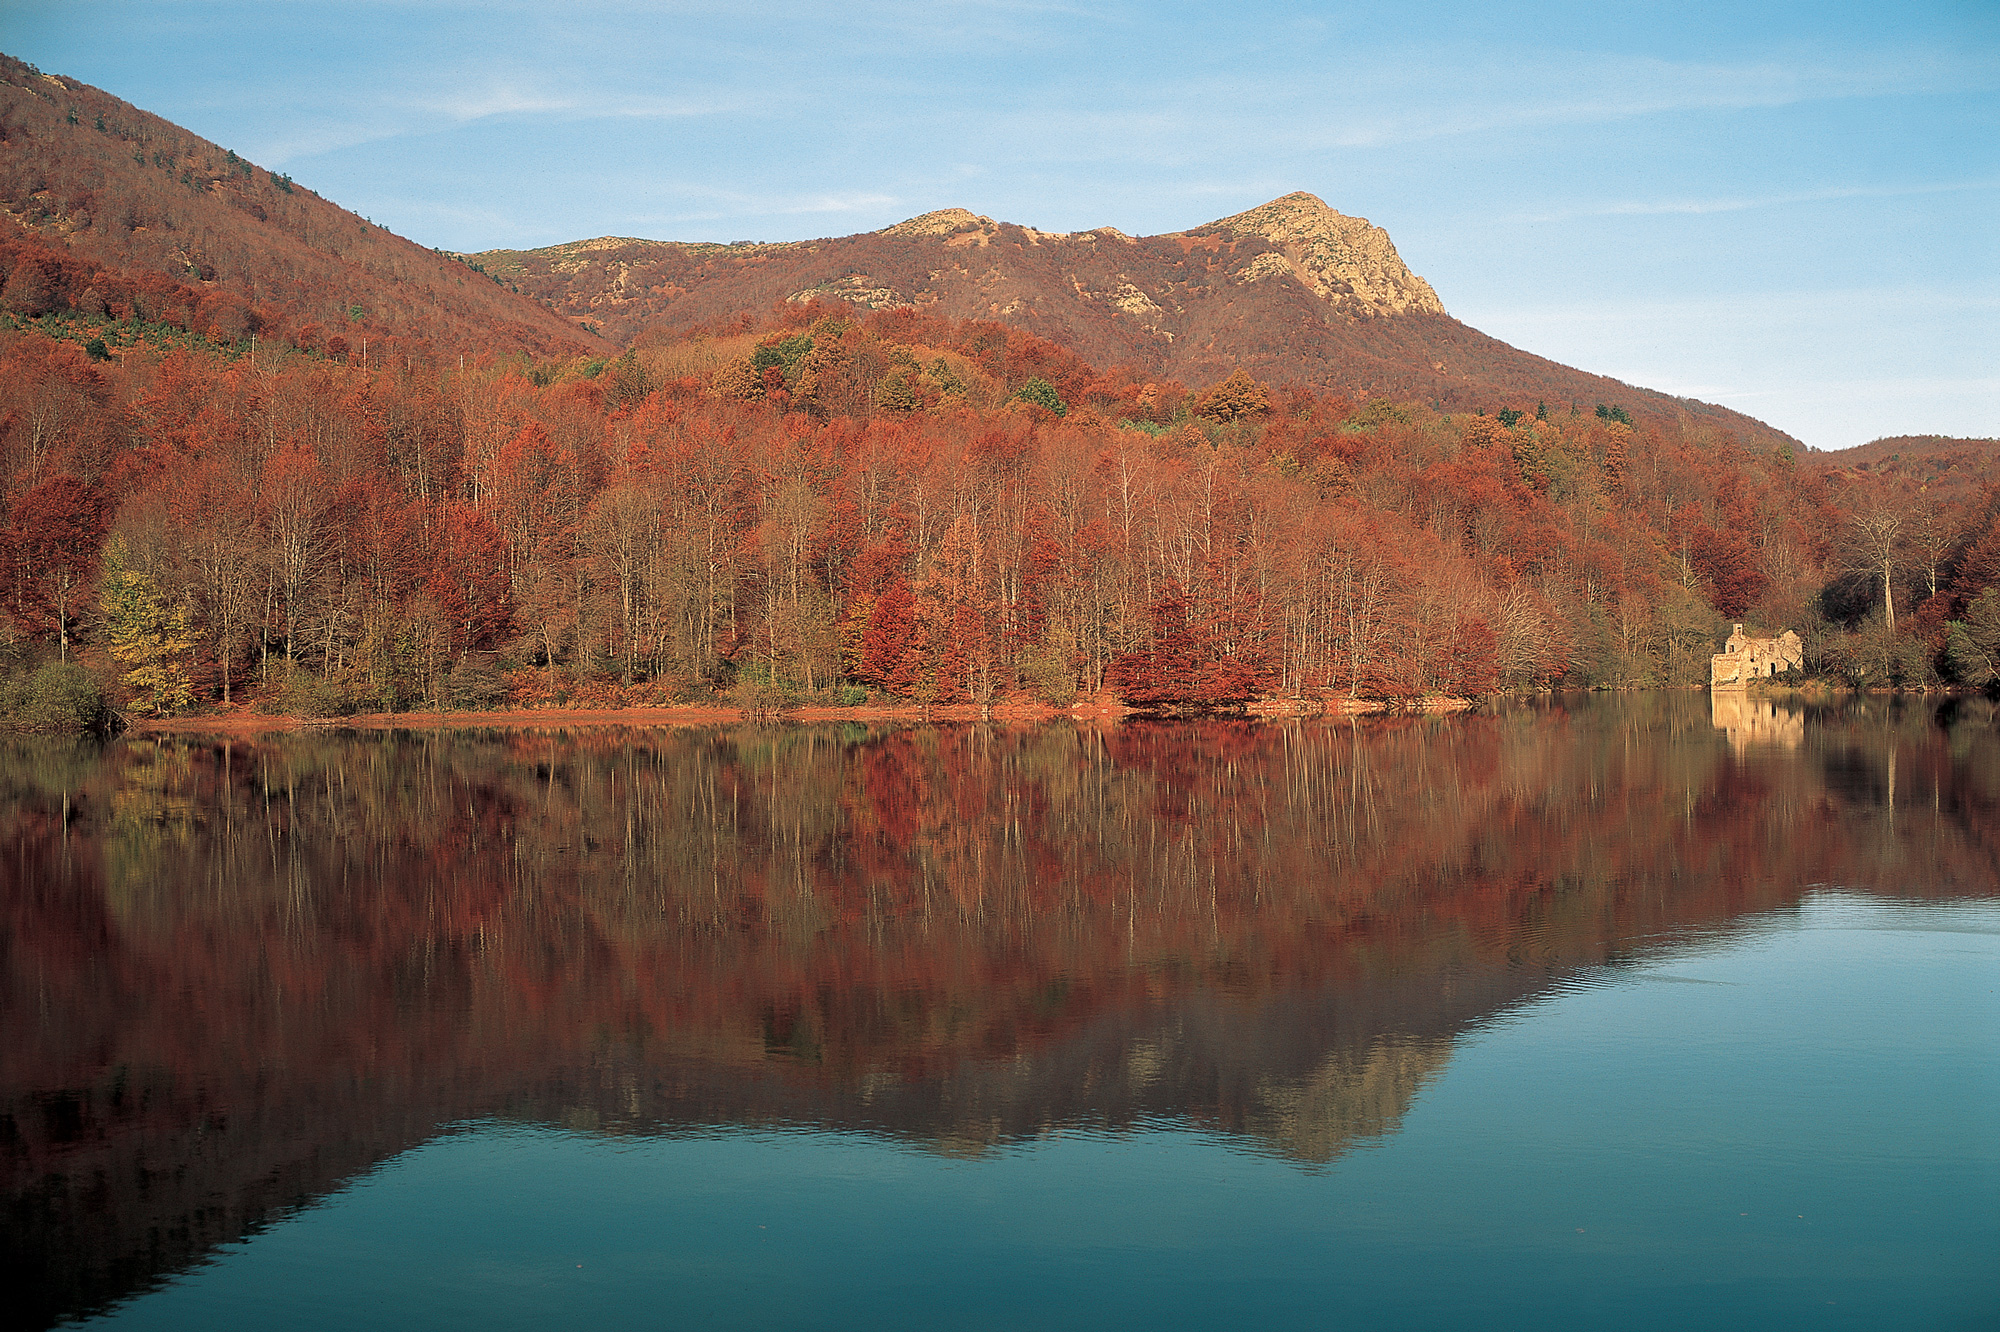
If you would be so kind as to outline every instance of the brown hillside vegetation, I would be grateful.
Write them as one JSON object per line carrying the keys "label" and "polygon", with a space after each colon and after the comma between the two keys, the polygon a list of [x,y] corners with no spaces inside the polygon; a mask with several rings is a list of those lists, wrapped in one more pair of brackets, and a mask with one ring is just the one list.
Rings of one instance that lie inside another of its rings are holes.
{"label": "brown hillside vegetation", "polygon": [[1881,438],[1853,448],[1814,455],[1815,460],[1828,469],[1891,479],[1954,496],[1970,494],[2000,474],[2000,438],[1959,438],[1925,435]]}
{"label": "brown hillside vegetation", "polygon": [[[56,311],[171,324],[233,341],[257,334],[315,350],[359,348],[365,339],[427,342],[437,349],[558,354],[587,350],[597,339],[459,260],[405,240],[224,149],[95,88],[0,55],[0,206],[14,225],[0,226],[0,243],[34,237],[33,263],[9,263],[0,295],[11,314],[34,316]],[[184,287],[150,302],[130,294],[149,275]],[[64,258],[85,280],[65,282]]]}
{"label": "brown hillside vegetation", "polygon": [[1383,230],[1336,212],[1310,194],[1296,193],[1244,213],[1173,234],[1134,238],[1109,227],[1067,234],[1042,232],[952,208],[869,234],[788,244],[697,244],[606,238],[529,251],[494,250],[470,257],[566,314],[599,323],[615,342],[652,328],[678,333],[782,302],[824,297],[875,310],[904,305],[956,319],[993,319],[1059,341],[1099,366],[1131,365],[1147,376],[1206,386],[1239,368],[1276,383],[1301,383],[1354,397],[1421,401],[1445,412],[1613,404],[1663,425],[1687,420],[1736,432],[1748,443],[1768,445],[1788,438],[1762,423],[1720,407],[1630,386],[1523,352],[1452,319],[1426,281],[1410,272]]}

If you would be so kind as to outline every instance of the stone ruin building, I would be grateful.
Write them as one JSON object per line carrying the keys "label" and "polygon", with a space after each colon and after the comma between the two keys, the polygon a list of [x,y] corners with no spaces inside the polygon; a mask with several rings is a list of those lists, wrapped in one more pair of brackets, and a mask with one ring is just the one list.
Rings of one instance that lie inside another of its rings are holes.
{"label": "stone ruin building", "polygon": [[1726,642],[1724,652],[1711,656],[1711,689],[1744,689],[1752,678],[1767,678],[1780,672],[1803,668],[1802,642],[1796,632],[1789,630],[1774,638],[1754,638],[1746,635],[1739,622]]}

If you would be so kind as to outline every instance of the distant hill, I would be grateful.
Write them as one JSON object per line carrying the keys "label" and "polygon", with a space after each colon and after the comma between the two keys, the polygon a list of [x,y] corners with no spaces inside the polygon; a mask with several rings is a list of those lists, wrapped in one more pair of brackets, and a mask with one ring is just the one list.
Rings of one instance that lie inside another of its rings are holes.
{"label": "distant hill", "polygon": [[[358,347],[364,338],[420,340],[443,350],[485,349],[551,355],[588,351],[602,344],[570,322],[460,261],[403,239],[208,141],[92,87],[0,55],[0,212],[0,246],[27,235],[73,255],[83,288],[69,292],[33,244],[22,251],[39,259],[31,274],[0,273],[10,312],[31,315],[74,307],[100,268],[129,283],[156,274],[194,292],[164,295],[162,301],[234,297],[225,335],[248,330],[318,347],[337,337]],[[184,311],[188,319],[213,319],[207,312]],[[104,304],[101,289],[89,303]]]}
{"label": "distant hill", "polygon": [[1947,498],[1971,493],[2000,477],[2000,438],[1959,438],[1931,435],[1885,437],[1853,448],[1810,455],[1815,461],[1829,470],[1872,475],[1882,479],[1899,480],[1925,488]]}
{"label": "distant hill", "polygon": [[1384,230],[1333,210],[1311,194],[1294,193],[1252,210],[1176,233],[1135,238],[1108,227],[1068,234],[1043,232],[954,209],[933,212],[877,232],[835,239],[779,244],[707,244],[604,238],[527,251],[495,250],[468,257],[567,315],[599,324],[610,340],[623,343],[646,329],[685,331],[780,302],[830,296],[872,310],[906,303],[954,318],[992,318],[1064,343],[1098,366],[1125,365],[1201,387],[1242,366],[1261,379],[1304,383],[1356,396],[1422,400],[1447,410],[1621,405],[1634,415],[1667,422],[1685,419],[1735,432],[1745,443],[1776,443],[1790,437],[1740,413],[1595,376],[1511,347],[1453,319],[1428,283],[1407,268]]}

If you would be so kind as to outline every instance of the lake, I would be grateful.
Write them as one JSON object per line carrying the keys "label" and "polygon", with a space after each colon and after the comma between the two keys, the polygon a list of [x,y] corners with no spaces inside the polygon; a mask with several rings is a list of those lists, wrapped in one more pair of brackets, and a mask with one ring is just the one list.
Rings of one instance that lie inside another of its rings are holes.
{"label": "lake", "polygon": [[1790,703],[1646,695],[1555,699],[1467,716],[1009,726],[755,725],[676,730],[310,733],[75,742],[0,736],[0,1192],[0,1301],[17,1327],[1077,1327],[1366,1322],[1393,1327],[1986,1327],[2000,1318],[2000,718],[1989,700]]}

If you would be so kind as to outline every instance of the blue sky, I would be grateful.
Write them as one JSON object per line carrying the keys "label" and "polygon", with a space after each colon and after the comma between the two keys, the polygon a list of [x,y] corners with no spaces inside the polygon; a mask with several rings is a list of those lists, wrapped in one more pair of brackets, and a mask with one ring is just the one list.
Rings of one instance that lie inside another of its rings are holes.
{"label": "blue sky", "polygon": [[675,239],[776,240],[850,234],[951,205],[1055,231],[1110,224],[1136,235],[1183,229],[1300,188],[1383,226],[1456,317],[1526,349],[1619,379],[1734,406],[1826,449],[1898,433],[2000,434],[2000,0],[1849,4],[1166,4],[883,2],[808,4],[210,3],[0,3],[0,49],[164,115],[424,244],[459,249],[538,245],[605,234]]}

